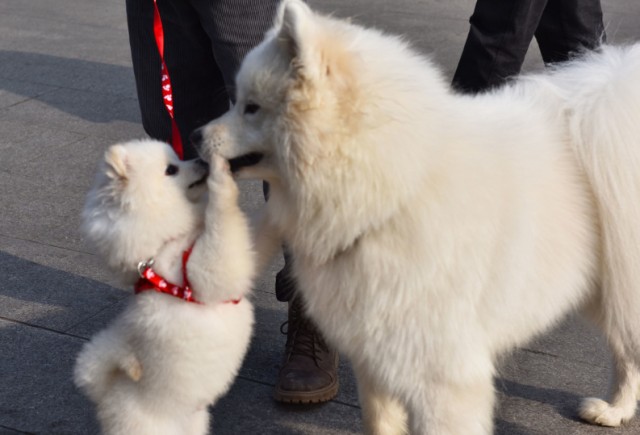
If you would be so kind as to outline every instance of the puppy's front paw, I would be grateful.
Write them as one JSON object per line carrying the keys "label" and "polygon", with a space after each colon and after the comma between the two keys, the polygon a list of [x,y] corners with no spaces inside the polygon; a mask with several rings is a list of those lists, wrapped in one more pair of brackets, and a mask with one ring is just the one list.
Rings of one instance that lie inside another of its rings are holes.
{"label": "puppy's front paw", "polygon": [[212,196],[222,198],[236,198],[238,194],[238,188],[231,174],[229,164],[227,160],[217,154],[213,154],[210,165],[210,175],[208,179],[208,187]]}

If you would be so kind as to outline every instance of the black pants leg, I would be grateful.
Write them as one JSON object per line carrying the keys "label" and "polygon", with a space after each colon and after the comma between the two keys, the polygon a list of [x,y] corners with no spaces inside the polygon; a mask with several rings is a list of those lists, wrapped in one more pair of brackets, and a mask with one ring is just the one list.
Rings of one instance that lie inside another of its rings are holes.
{"label": "black pants leg", "polygon": [[[195,157],[195,152],[189,143],[188,136],[194,129],[223,114],[228,108],[233,96],[233,80],[244,55],[261,40],[265,32],[271,25],[277,4],[275,0],[157,0],[163,26],[165,43],[165,59],[172,85],[175,118],[181,133],[186,159]],[[160,85],[160,61],[153,33],[153,0],[127,0],[127,14],[132,58],[144,130],[152,137],[161,140],[168,140],[171,136],[171,123],[163,103]]]}
{"label": "black pants leg", "polygon": [[541,50],[545,63],[566,60],[571,54],[584,48],[593,48],[598,45],[603,34],[602,11],[599,0],[478,0],[473,14],[470,20],[470,30],[452,83],[456,89],[467,92],[479,92],[502,84],[506,79],[519,73],[530,43],[535,35]]}
{"label": "black pants leg", "polygon": [[549,0],[536,31],[535,36],[545,64],[567,61],[573,55],[586,49],[591,50],[595,49],[606,40],[603,21],[603,15],[600,0]]}
{"label": "black pants leg", "polygon": [[547,0],[478,0],[470,20],[470,29],[453,81],[454,87],[465,92],[477,92],[497,86],[503,83],[505,79],[519,73],[526,54],[546,5]]}

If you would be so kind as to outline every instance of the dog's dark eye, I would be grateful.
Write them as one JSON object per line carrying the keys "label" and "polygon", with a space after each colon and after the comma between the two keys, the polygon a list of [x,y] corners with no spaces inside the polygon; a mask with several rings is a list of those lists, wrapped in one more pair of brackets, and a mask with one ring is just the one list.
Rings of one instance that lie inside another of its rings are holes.
{"label": "dog's dark eye", "polygon": [[244,110],[244,114],[255,114],[260,108],[260,106],[254,103],[247,103]]}
{"label": "dog's dark eye", "polygon": [[176,175],[177,174],[179,170],[178,166],[177,166],[173,164],[169,164],[166,169],[165,171],[165,175],[170,176]]}

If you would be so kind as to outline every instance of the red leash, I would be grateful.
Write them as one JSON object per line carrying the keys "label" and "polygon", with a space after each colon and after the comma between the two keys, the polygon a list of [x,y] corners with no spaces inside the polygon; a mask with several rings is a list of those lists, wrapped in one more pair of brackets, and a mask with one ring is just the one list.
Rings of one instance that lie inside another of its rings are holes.
{"label": "red leash", "polygon": [[159,11],[157,4],[157,0],[154,0],[154,34],[161,62],[161,80],[163,100],[166,109],[171,119],[172,127],[172,137],[170,142],[181,161],[184,157],[183,145],[178,127],[174,117],[174,107],[171,82],[164,58],[164,34]]}

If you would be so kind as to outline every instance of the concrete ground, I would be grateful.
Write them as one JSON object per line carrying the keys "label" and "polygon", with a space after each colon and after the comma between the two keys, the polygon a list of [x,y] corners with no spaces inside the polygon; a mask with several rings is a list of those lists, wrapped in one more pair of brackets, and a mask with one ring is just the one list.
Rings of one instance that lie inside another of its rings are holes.
{"label": "concrete ground", "polygon": [[[0,9],[0,434],[97,434],[92,408],[71,383],[71,368],[80,347],[121,309],[132,293],[115,282],[78,233],[79,212],[99,158],[106,146],[116,141],[144,136],[137,104],[128,45],[124,1],[74,0],[1,0]],[[571,318],[550,333],[504,359],[496,385],[499,395],[496,421],[498,434],[640,434],[639,419],[622,429],[597,428],[581,423],[575,415],[580,396],[605,394],[611,365],[602,338],[580,320]],[[346,434],[362,432],[355,384],[348,363],[341,364],[341,392],[335,400],[323,405],[304,407],[276,405],[271,396],[285,339],[278,330],[285,317],[285,305],[276,302],[272,282],[278,263],[256,285],[257,326],[254,339],[240,375],[229,394],[213,409],[213,431],[220,434]],[[315,7],[405,36],[422,50],[431,53],[450,76],[463,46],[473,0],[360,0],[354,1],[310,0]],[[603,2],[610,42],[640,41],[640,2],[636,0],[607,0]],[[244,184],[242,201],[249,210],[262,202],[258,184]],[[524,69],[542,68],[534,45]]]}

